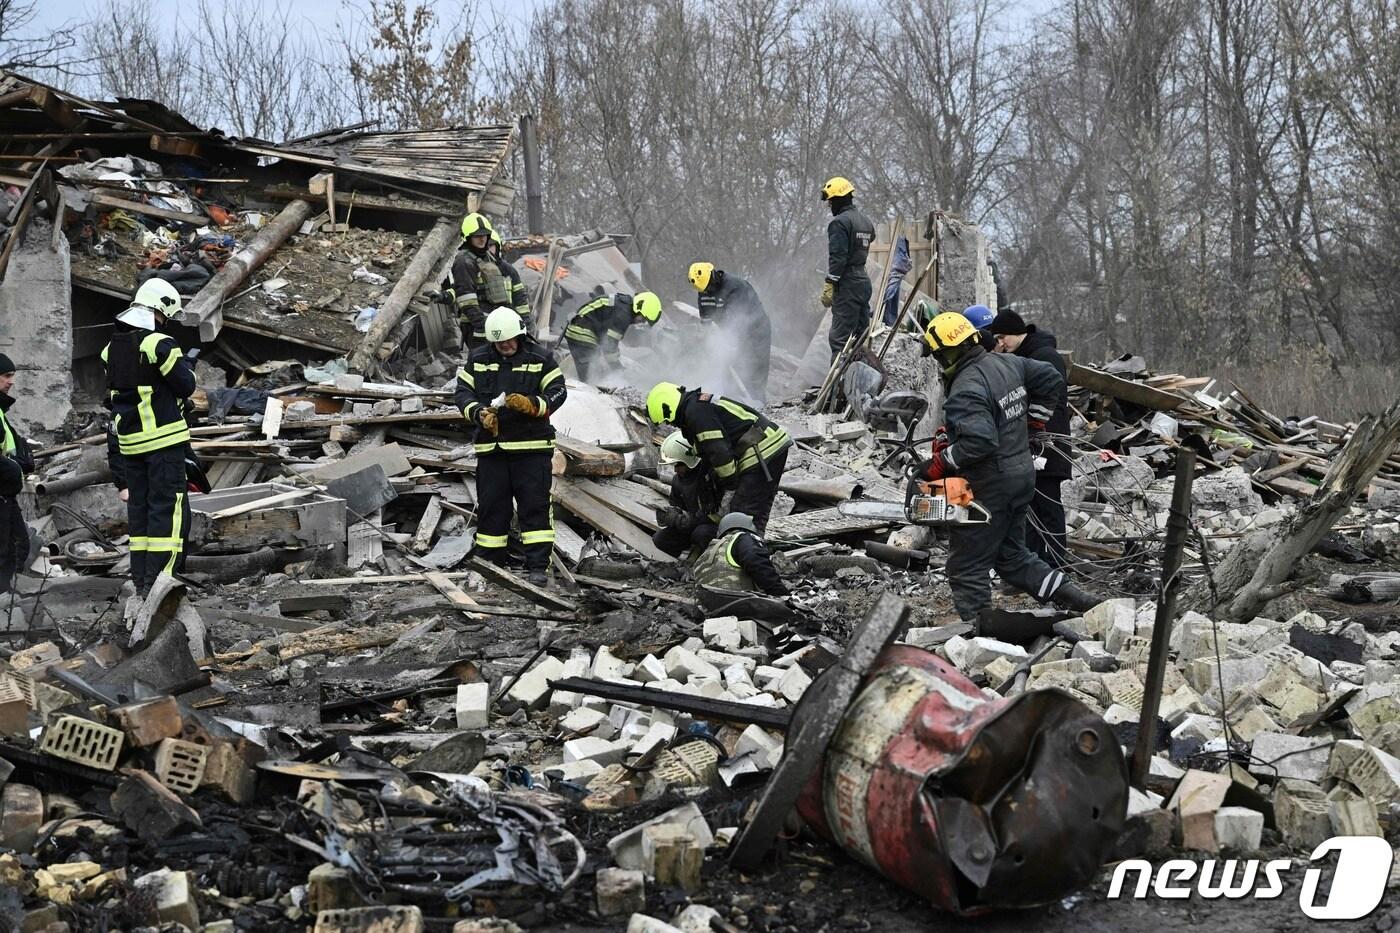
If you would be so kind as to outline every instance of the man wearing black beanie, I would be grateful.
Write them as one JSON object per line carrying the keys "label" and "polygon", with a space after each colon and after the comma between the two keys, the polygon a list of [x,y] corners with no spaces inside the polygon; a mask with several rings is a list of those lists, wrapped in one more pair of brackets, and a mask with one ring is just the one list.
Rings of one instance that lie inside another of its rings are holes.
{"label": "man wearing black beanie", "polygon": [[[1027,525],[1027,546],[1051,567],[1062,568],[1068,564],[1066,521],[1061,498],[1061,484],[1072,475],[1068,443],[1070,423],[1066,390],[1059,399],[1043,431],[1031,434],[1030,443],[1037,464],[1036,493],[1031,505],[1031,519]],[[1056,338],[1052,333],[1027,324],[1013,309],[1006,307],[999,311],[988,330],[996,341],[996,350],[1048,363],[1054,366],[1068,385],[1067,366],[1057,350]]]}
{"label": "man wearing black beanie", "polygon": [[[0,593],[7,593],[29,550],[29,535],[17,498],[23,487],[24,474],[33,472],[34,465],[28,444],[8,420],[8,413],[15,401],[9,392],[14,383],[16,368],[10,357],[0,352]],[[0,613],[5,613],[7,607],[0,606]]]}

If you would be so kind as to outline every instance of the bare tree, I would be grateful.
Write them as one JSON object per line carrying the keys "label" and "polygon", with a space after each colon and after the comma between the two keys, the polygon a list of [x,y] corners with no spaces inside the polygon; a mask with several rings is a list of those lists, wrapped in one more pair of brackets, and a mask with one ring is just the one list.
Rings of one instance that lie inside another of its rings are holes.
{"label": "bare tree", "polygon": [[72,24],[66,24],[46,32],[33,28],[38,12],[38,3],[33,0],[0,0],[0,71],[52,71],[62,75],[75,73],[82,60],[77,54],[77,40]]}

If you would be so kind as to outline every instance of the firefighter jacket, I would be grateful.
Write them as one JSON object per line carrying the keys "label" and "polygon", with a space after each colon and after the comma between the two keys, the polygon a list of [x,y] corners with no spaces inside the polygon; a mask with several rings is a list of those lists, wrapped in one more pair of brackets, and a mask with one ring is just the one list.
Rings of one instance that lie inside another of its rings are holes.
{"label": "firefighter jacket", "polygon": [[16,401],[6,393],[0,392],[0,496],[12,496],[18,494],[23,487],[23,474],[34,472],[34,463],[29,445],[9,422],[7,413]]}
{"label": "firefighter jacket", "polygon": [[771,561],[770,554],[761,539],[752,533],[739,528],[712,542],[697,560],[694,569],[695,578],[699,584],[715,589],[738,592],[761,592],[773,597],[785,597],[790,593]]}
{"label": "firefighter jacket", "polygon": [[768,461],[792,444],[787,432],[761,414],[740,403],[721,396],[704,393],[697,389],[686,393],[679,404],[675,422],[712,470],[722,486],[731,487],[736,483],[739,475],[760,468],[759,460]]}
{"label": "firefighter jacket", "polygon": [[717,524],[721,518],[720,509],[723,493],[711,469],[703,464],[687,470],[684,475],[678,472],[672,479],[668,501],[681,515],[681,519],[669,525],[690,532],[703,523]]}
{"label": "firefighter jacket", "polygon": [[195,390],[195,379],[192,367],[173,338],[161,333],[136,330],[117,333],[100,354],[108,373],[108,406],[113,414],[112,426],[116,437],[118,453],[124,456],[139,455],[189,442],[190,434],[184,411],[184,402]]}
{"label": "firefighter jacket", "polygon": [[755,333],[766,332],[770,327],[768,316],[756,291],[751,284],[739,276],[721,271],[714,273],[717,280],[708,291],[698,296],[698,311],[702,319],[725,327],[732,327],[736,330]]}
{"label": "firefighter jacket", "polygon": [[848,205],[828,222],[828,271],[826,280],[834,284],[868,281],[866,266],[869,250],[875,235],[874,226],[870,219],[852,205]]}
{"label": "firefighter jacket", "polygon": [[1064,359],[1057,350],[1057,342],[1053,333],[1039,329],[1034,325],[1029,325],[1027,334],[1014,353],[1019,356],[1048,363],[1056,368],[1062,379],[1066,380],[1066,386],[1060,393],[1052,415],[1047,421],[1047,431],[1056,437],[1044,446],[1042,453],[1046,458],[1046,465],[1040,472],[1040,476],[1050,478],[1069,479],[1072,472],[1067,439],[1070,431],[1070,420],[1067,396],[1067,369]]}
{"label": "firefighter jacket", "polygon": [[474,336],[483,337],[485,317],[498,307],[512,307],[524,319],[528,319],[530,311],[525,289],[518,272],[510,263],[495,258],[488,253],[477,253],[468,247],[458,251],[453,263],[449,286],[444,293],[452,302],[460,318],[471,326]]}
{"label": "firefighter jacket", "polygon": [[615,353],[620,342],[636,317],[632,309],[633,295],[620,293],[610,296],[602,296],[589,301],[573,316],[563,334],[567,340],[584,345],[597,347],[605,353]]}
{"label": "firefighter jacket", "polygon": [[[500,452],[553,451],[555,432],[548,417],[566,401],[565,379],[553,355],[535,340],[521,335],[517,352],[509,357],[501,355],[491,343],[475,348],[457,375],[454,403],[468,421],[475,423],[482,407],[495,407],[499,420],[499,431],[494,436],[481,429],[474,447],[479,456]],[[501,395],[521,394],[535,402],[541,414],[534,416],[515,411],[496,401]]]}
{"label": "firefighter jacket", "polygon": [[976,346],[957,363],[948,382],[944,413],[950,444],[939,454],[949,475],[960,475],[972,482],[975,493],[977,480],[997,474],[1034,473],[1034,465],[1028,445],[1027,418],[1047,422],[1065,391],[1065,381],[1050,364],[1009,354],[990,353]]}

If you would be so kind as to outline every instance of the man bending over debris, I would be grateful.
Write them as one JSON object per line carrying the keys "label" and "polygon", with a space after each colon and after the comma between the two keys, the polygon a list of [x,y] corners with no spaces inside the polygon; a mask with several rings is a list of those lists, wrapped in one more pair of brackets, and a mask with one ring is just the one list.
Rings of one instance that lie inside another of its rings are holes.
{"label": "man bending over debris", "polygon": [[688,391],[675,383],[661,382],[652,387],[647,398],[648,416],[654,424],[674,424],[707,462],[722,486],[733,491],[729,510],[750,515],[760,533],[765,530],[792,442],[786,431],[753,409],[727,398],[696,389]]}
{"label": "man bending over debris", "polygon": [[520,541],[529,582],[540,587],[547,584],[547,571],[555,538],[550,500],[555,432],[548,417],[566,401],[566,382],[553,355],[525,332],[521,317],[511,308],[497,308],[485,319],[484,332],[487,342],[472,351],[465,366],[458,371],[454,402],[467,420],[479,427],[475,448],[478,458],[476,477],[478,525],[474,543],[484,559],[503,565],[507,556],[512,513],[517,513]]}
{"label": "man bending over debris", "polygon": [[[648,291],[634,296],[624,293],[597,297],[585,304],[571,319],[564,332],[580,380],[587,382],[620,368],[619,345],[632,323],[642,321],[653,327],[661,315],[662,305],[658,295]],[[598,367],[600,357],[603,365]]]}
{"label": "man bending over debris", "polygon": [[715,329],[708,335],[706,353],[732,358],[732,369],[748,399],[758,405],[765,404],[771,361],[772,340],[771,321],[755,288],[740,276],[718,269],[710,262],[695,262],[689,268],[687,278],[697,292],[698,311],[702,320]]}
{"label": "man bending over debris", "polygon": [[174,338],[160,331],[181,309],[181,299],[173,284],[155,277],[139,286],[131,306],[117,317],[112,340],[100,353],[107,370],[114,443],[109,443],[109,456],[115,483],[126,499],[132,583],[143,599],[162,573],[173,574],[179,565],[190,523],[186,460],[190,450],[190,434],[183,403],[196,389],[194,371]]}
{"label": "man bending over debris", "polygon": [[731,512],[722,519],[718,528],[718,536],[706,549],[697,561],[694,570],[697,583],[701,585],[701,603],[708,609],[722,608],[714,601],[731,597],[762,593],[772,597],[783,598],[789,596],[789,591],[772,563],[768,550],[758,534],[751,517],[745,513]]}
{"label": "man bending over debris", "polygon": [[678,558],[688,550],[698,553],[704,550],[716,536],[722,497],[722,491],[712,472],[680,431],[676,431],[666,437],[660,448],[661,463],[674,464],[675,472],[671,485],[668,508],[658,510],[658,522],[662,526],[653,536],[653,543],[662,551]]}
{"label": "man bending over debris", "polygon": [[950,553],[946,571],[956,608],[963,621],[974,622],[992,600],[988,571],[994,567],[1003,580],[1044,602],[1051,601],[1075,611],[1085,611],[1103,601],[1085,592],[1028,550],[1025,541],[1026,515],[1035,492],[1035,471],[1028,445],[1028,429],[1042,432],[1064,390],[1065,381],[1050,364],[1005,354],[988,353],[979,343],[977,331],[962,313],[937,314],[925,332],[925,340],[943,370],[947,440],[934,440],[933,458],[922,464],[917,473],[932,481],[959,475],[968,481],[975,498],[990,514],[988,524],[950,527]]}
{"label": "man bending over debris", "polygon": [[[30,548],[29,535],[17,498],[23,487],[23,475],[34,471],[34,463],[28,444],[8,420],[8,411],[15,402],[8,392],[14,386],[16,368],[9,356],[0,352],[0,594],[9,592],[14,578],[24,564]],[[6,613],[9,607],[0,605],[0,613]]]}

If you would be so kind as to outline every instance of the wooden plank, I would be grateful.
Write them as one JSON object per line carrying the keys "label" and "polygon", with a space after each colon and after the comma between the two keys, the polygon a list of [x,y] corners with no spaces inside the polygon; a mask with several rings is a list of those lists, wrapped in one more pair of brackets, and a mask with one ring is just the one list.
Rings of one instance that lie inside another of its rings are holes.
{"label": "wooden plank", "polygon": [[541,605],[550,606],[566,612],[573,612],[577,607],[573,602],[558,596],[543,588],[534,585],[503,568],[477,557],[471,557],[468,562],[471,567],[483,576]]}
{"label": "wooden plank", "polygon": [[625,459],[621,453],[611,451],[597,445],[561,434],[556,437],[556,445],[565,456],[567,464],[566,475],[591,476],[621,476],[625,471]]}
{"label": "wooden plank", "polygon": [[409,547],[413,552],[421,555],[427,553],[431,547],[432,538],[440,521],[443,511],[442,498],[434,494],[429,500],[418,526],[410,542]]}
{"label": "wooden plank", "polygon": [[648,531],[655,532],[660,528],[654,508],[650,508],[635,500],[628,497],[625,492],[617,487],[594,481],[579,481],[576,487],[599,501],[625,518],[636,523]]}
{"label": "wooden plank", "polygon": [[103,207],[126,210],[133,212],[197,226],[209,226],[213,221],[206,215],[169,210],[145,203],[100,193],[92,193],[88,197],[93,204]]}
{"label": "wooden plank", "polygon": [[632,586],[624,582],[605,579],[577,573],[573,576],[578,583],[614,592],[634,594],[677,604],[691,606],[698,605],[696,601],[674,594],[642,587]]}
{"label": "wooden plank", "polygon": [[[478,619],[487,618],[483,614],[472,611],[479,606],[475,601],[451,580],[447,574],[435,571],[428,571],[408,579],[426,581],[451,602],[455,608],[460,609],[471,618]],[[455,575],[465,577],[465,574]]]}
{"label": "wooden plank", "polygon": [[674,562],[675,558],[657,548],[648,536],[642,530],[601,502],[574,486],[571,480],[556,476],[554,487],[554,496],[567,510],[588,524],[647,558],[666,563]]}
{"label": "wooden plank", "polygon": [[1120,378],[1111,374],[1072,363],[1069,372],[1069,385],[1079,386],[1101,394],[1109,395],[1134,404],[1160,411],[1174,411],[1188,400],[1169,392],[1158,390],[1142,383]]}
{"label": "wooden plank", "polygon": [[211,521],[226,519],[269,508],[297,499],[302,498],[319,490],[319,488],[307,488],[277,494],[248,502],[212,513],[208,516]]}

